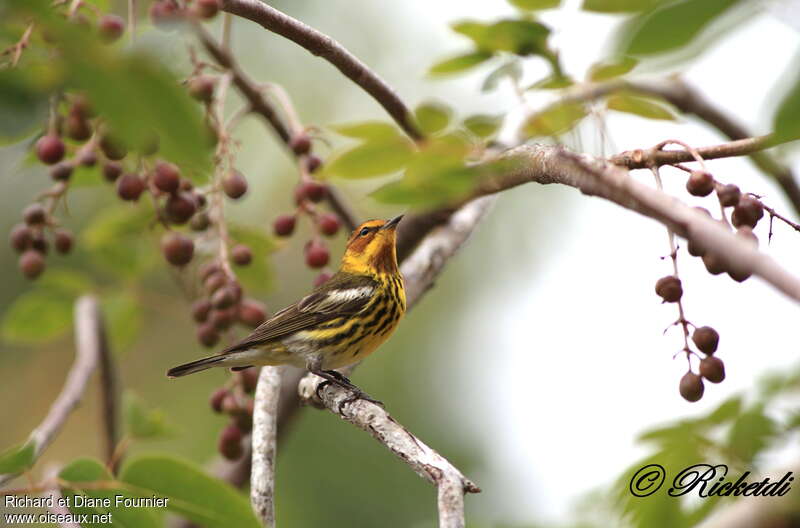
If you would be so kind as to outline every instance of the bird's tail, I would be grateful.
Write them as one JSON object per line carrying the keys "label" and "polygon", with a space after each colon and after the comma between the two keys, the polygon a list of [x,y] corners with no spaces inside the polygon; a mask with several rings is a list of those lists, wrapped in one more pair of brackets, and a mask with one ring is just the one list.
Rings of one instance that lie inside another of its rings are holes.
{"label": "bird's tail", "polygon": [[180,377],[198,372],[214,367],[246,367],[251,366],[253,357],[245,351],[217,355],[204,358],[177,366],[172,368],[167,371],[167,377],[172,378]]}

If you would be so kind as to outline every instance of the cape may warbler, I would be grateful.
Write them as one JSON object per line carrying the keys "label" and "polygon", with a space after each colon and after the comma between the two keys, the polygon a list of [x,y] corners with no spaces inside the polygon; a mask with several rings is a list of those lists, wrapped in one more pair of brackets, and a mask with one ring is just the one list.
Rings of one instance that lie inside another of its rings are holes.
{"label": "cape may warbler", "polygon": [[214,367],[232,367],[237,370],[256,365],[291,365],[304,368],[330,382],[355,391],[361,397],[365,396],[343,376],[333,370],[359,361],[374,351],[392,334],[405,311],[406,303],[403,280],[398,268],[396,253],[396,228],[402,215],[388,221],[374,220],[366,222],[353,232],[349,240],[338,271],[333,277],[298,302],[278,312],[243,339],[219,354],[175,367],[166,372],[169,377],[175,378]]}

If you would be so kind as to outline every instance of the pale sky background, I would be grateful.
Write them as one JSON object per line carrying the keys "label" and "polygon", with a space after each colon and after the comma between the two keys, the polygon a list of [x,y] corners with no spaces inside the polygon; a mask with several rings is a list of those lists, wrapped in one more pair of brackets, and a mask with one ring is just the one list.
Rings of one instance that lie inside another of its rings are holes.
{"label": "pale sky background", "polygon": [[[449,411],[461,416],[470,435],[490,448],[492,473],[500,482],[493,482],[488,475],[474,475],[488,493],[503,490],[493,500],[504,508],[484,515],[511,521],[566,520],[576,500],[590,490],[609,483],[644,452],[633,443],[637,434],[650,426],[708,410],[735,392],[749,389],[762,372],[794,364],[798,358],[796,330],[799,307],[756,278],[739,285],[725,276],[710,276],[699,261],[685,254],[679,259],[687,318],[699,325],[712,324],[721,334],[719,356],[726,362],[727,378],[721,385],[706,384],[705,397],[697,404],[686,403],[677,393],[678,380],[687,367],[684,359],[671,359],[683,342],[677,328],[662,337],[662,329],[677,318],[675,305],[661,305],[652,290],[656,279],[671,272],[671,262],[658,259],[669,252],[663,227],[600,199],[589,199],[570,189],[529,186],[502,200],[478,237],[491,240],[498,266],[519,242],[548,256],[532,271],[521,270],[506,290],[485,289],[462,322],[464,339],[454,342],[451,334],[442,332],[442,346],[454,352],[441,354],[442,369],[453,368],[463,390]],[[776,95],[770,92],[798,48],[798,2],[784,3],[779,16],[763,16],[727,37],[682,74],[757,133],[767,132]],[[566,10],[545,13],[542,18],[561,30],[555,41],[569,72],[581,73],[601,55],[612,27],[603,18],[573,9],[579,2],[569,2]],[[684,118],[677,123],[651,122],[630,116],[610,115],[606,121],[614,144],[622,150],[649,146],[672,136],[696,145],[718,144],[723,138],[707,128]],[[408,2],[419,14],[417,32],[434,31],[454,54],[467,47],[463,38],[440,31],[443,24],[463,18],[489,20],[514,11],[503,2]],[[718,179],[764,195],[766,203],[794,216],[778,189],[745,160],[721,160],[709,166]],[[548,240],[520,241],[525,227],[504,229],[504,222],[519,221],[527,208],[546,203],[548,196],[566,199],[546,218],[553,231]],[[445,84],[466,86],[465,96],[450,95],[457,102],[466,96],[472,107],[514,108],[514,96],[507,85],[491,96],[476,95],[485,72]],[[776,235],[767,251],[789,269],[800,270],[800,240],[792,230],[776,223]],[[667,189],[686,201],[682,172],[664,170]],[[475,327],[495,329],[491,336],[469,332]],[[767,221],[756,229],[765,246]],[[795,149],[790,163],[800,173],[800,160]],[[431,92],[448,93],[434,83]],[[649,182],[649,172],[636,175]]]}

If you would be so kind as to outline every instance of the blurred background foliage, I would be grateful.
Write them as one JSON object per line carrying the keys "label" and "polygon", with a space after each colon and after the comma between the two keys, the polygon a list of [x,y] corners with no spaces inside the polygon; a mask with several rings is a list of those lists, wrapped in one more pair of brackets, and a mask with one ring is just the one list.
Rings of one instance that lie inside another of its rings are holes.
{"label": "blurred background foliage", "polygon": [[[617,25],[616,37],[587,71],[569,71],[550,36],[558,31],[539,20],[539,10],[564,8],[559,0],[510,0],[516,11],[496,20],[456,20],[451,27],[467,47],[460,55],[444,56],[438,36],[417,31],[410,45],[407,32],[417,23],[415,11],[373,2],[338,2],[334,8],[314,2],[270,2],[336,38],[384,76],[413,104],[415,122],[431,139],[416,150],[375,104],[322,60],[244,20],[234,23],[234,54],[253,77],[281,83],[293,98],[304,122],[325,128],[333,148],[323,176],[339,184],[362,217],[387,217],[409,208],[432,206],[464,194],[486,171],[471,164],[495,136],[508,106],[496,88],[506,81],[522,92],[568,90],[583,78],[593,82],[680,67],[755,16],[761,3],[738,0],[582,0],[567,7],[614,15],[597,22]],[[18,445],[38,423],[61,386],[72,357],[71,314],[75,297],[90,290],[100,294],[126,395],[125,412],[132,461],[119,478],[146,488],[148,474],[161,471],[185,478],[169,494],[200,485],[199,497],[230,492],[175,459],[135,458],[146,453],[170,453],[202,466],[212,459],[223,418],[210,412],[206,403],[210,391],[224,382],[228,374],[218,371],[171,383],[162,375],[166,368],[204,353],[196,343],[187,305],[195,287],[194,268],[182,276],[160,262],[152,205],[118,203],[96,169],[81,169],[73,176],[66,224],[80,235],[70,258],[56,257],[42,278],[32,285],[20,278],[10,250],[0,256],[2,324],[0,396],[12,405],[0,406],[0,446]],[[163,156],[181,165],[198,184],[206,180],[212,154],[199,108],[177,83],[190,69],[182,35],[144,30],[133,52],[99,46],[92,34],[59,20],[44,3],[6,0],[0,4],[0,47],[12,46],[25,27],[12,13],[16,8],[35,9],[36,16],[63,46],[56,56],[37,41],[26,51],[20,67],[0,70],[0,160],[8,192],[0,194],[0,231],[8,231],[18,218],[18,209],[41,191],[48,177],[29,153],[47,115],[47,94],[59,85],[85,91],[118,133],[132,146],[158,132]],[[394,416],[468,474],[492,474],[483,446],[470,441],[468,429],[444,402],[458,399],[459,384],[440,367],[459,358],[458,351],[441,350],[447,334],[463,331],[465,306],[493,285],[476,279],[491,270],[495,282],[510,280],[521,270],[536,270],[542,255],[523,240],[546,246],[554,234],[538,221],[563,204],[561,191],[525,191],[502,199],[490,219],[380,354],[359,369],[356,379],[365,390],[383,399]],[[289,526],[383,526],[435,526],[433,490],[366,435],[328,413],[305,410],[290,425],[278,451],[277,523]],[[289,158],[256,118],[246,118],[236,136],[242,143],[237,165],[250,179],[249,198],[229,209],[233,236],[253,247],[257,262],[240,276],[248,292],[277,309],[301,296],[311,286],[311,272],[301,267],[303,231],[287,241],[274,240],[265,228],[277,214],[291,209],[296,173]],[[668,460],[675,467],[720,460],[738,469],[758,470],[759,454],[792,436],[799,422],[797,410],[775,414],[800,381],[798,371],[764,379],[757,394],[731,397],[708,414],[642,433],[649,455],[639,463]],[[627,495],[601,492],[575,512],[577,526],[694,526],[716,503],[688,504],[663,496],[640,502]],[[108,478],[95,461],[77,458],[100,455],[99,403],[95,387],[35,470],[36,475],[51,462],[73,461],[60,474],[65,480],[84,481]],[[572,141],[570,134],[592,112],[584,103],[549,105],[523,122],[525,137],[545,141]],[[800,78],[789,75],[774,109],[765,109],[778,136],[784,139],[800,137]],[[603,101],[606,109],[655,120],[674,120],[676,112],[663,102],[621,92]],[[509,517],[502,512],[502,489],[467,498],[469,526],[498,526]],[[478,69],[482,93],[458,83],[458,76]],[[241,515],[245,498],[230,496],[228,519]],[[125,13],[123,2],[92,0],[101,9]],[[145,513],[133,525],[160,525],[160,513]],[[211,527],[222,521],[194,516]],[[341,252],[344,237],[338,237],[333,254]],[[542,432],[557,434],[552,424],[543,424]]]}

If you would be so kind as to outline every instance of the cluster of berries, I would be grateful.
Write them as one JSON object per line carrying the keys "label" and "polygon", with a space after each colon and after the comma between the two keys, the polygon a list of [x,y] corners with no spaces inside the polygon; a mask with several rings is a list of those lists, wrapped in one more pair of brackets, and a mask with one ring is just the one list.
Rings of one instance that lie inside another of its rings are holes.
{"label": "cluster of berries", "polygon": [[49,244],[45,232],[50,231],[53,244],[57,252],[63,254],[69,253],[73,245],[73,235],[68,230],[57,228],[46,209],[41,203],[35,202],[25,208],[22,215],[24,223],[17,224],[12,229],[10,235],[10,244],[13,249],[20,253],[18,264],[20,269],[24,276],[30,279],[36,279],[45,269],[45,257],[48,252]]}
{"label": "cluster of berries", "polygon": [[223,457],[229,460],[236,460],[242,457],[244,453],[243,438],[252,428],[253,406],[254,402],[251,396],[255,391],[260,369],[256,368],[251,368],[238,372],[233,377],[233,388],[222,387],[213,392],[210,399],[210,405],[214,412],[230,416],[230,422],[221,430],[218,441],[218,450]]}
{"label": "cluster of berries", "polygon": [[[742,237],[757,247],[758,239],[753,230],[764,215],[764,206],[756,197],[741,192],[738,186],[731,184],[722,184],[716,181],[711,174],[705,171],[692,171],[685,186],[691,195],[698,196],[707,196],[715,191],[720,204],[724,208],[732,208],[730,222],[736,230],[736,234]],[[692,256],[701,257],[708,272],[714,275],[726,273],[735,281],[742,282],[750,277],[750,273],[736,266],[735,262],[727,262],[695,241],[689,241],[687,249]],[[698,207],[697,210],[711,217],[711,213],[706,208]],[[720,221],[727,227],[728,223],[724,219]]]}
{"label": "cluster of berries", "polygon": [[[305,214],[310,218],[314,227],[315,234],[304,246],[305,264],[312,269],[323,269],[316,278],[313,285],[317,286],[327,281],[331,276],[330,272],[324,269],[328,265],[330,258],[330,252],[323,238],[335,236],[341,228],[341,220],[335,213],[319,213],[313,205],[326,199],[329,190],[325,184],[309,178],[295,186],[294,196],[297,209],[293,214],[287,214],[279,215],[275,220],[273,226],[275,235],[279,237],[288,237],[293,234],[299,216]],[[310,153],[311,141],[307,134],[302,133],[290,140],[289,146],[304,165],[308,175],[318,170],[321,165],[321,160],[316,156]]]}
{"label": "cluster of berries", "polygon": [[[253,299],[244,298],[241,285],[233,278],[227,274],[222,265],[215,260],[204,265],[200,270],[199,276],[203,286],[204,296],[194,302],[192,309],[193,318],[198,325],[196,333],[198,341],[204,346],[213,348],[219,341],[221,333],[227,331],[237,322],[249,328],[255,328],[266,320],[267,314],[265,305]],[[252,257],[250,249],[240,244],[233,249],[232,258],[235,263],[249,263]]]}

